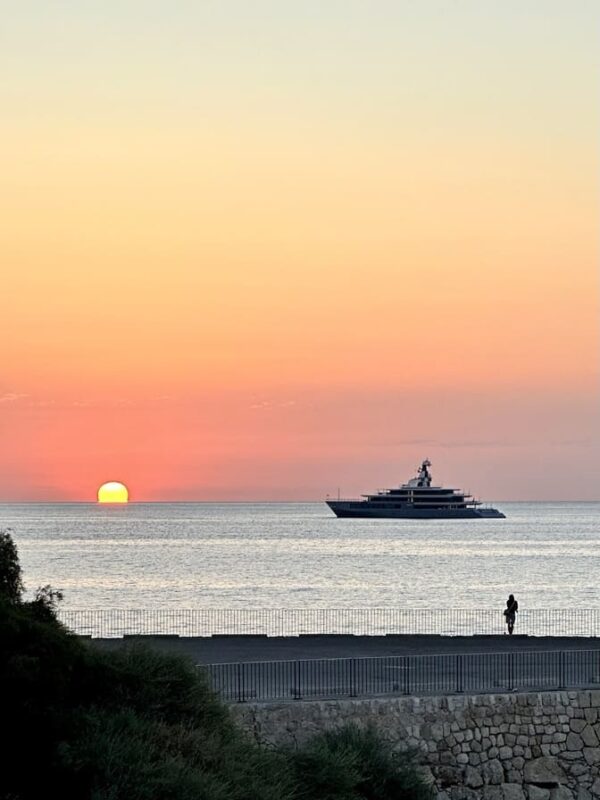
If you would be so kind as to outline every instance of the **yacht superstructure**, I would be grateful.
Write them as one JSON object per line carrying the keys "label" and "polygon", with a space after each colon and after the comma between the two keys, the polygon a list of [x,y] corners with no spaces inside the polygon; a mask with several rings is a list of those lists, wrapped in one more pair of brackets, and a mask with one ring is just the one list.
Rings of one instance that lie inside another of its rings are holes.
{"label": "yacht superstructure", "polygon": [[362,499],[327,499],[326,503],[338,517],[387,518],[440,519],[471,518],[505,518],[504,514],[495,508],[487,507],[470,495],[459,490],[432,485],[432,477],[430,472],[431,462],[426,458],[420,466],[416,476],[400,487],[380,491],[375,494],[362,495]]}

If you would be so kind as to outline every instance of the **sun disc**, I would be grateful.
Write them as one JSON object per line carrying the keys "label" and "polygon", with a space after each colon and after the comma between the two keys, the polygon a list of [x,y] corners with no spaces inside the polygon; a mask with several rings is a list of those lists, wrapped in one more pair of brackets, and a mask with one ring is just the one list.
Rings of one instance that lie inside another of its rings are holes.
{"label": "sun disc", "polygon": [[127,488],[122,482],[111,481],[103,484],[99,487],[97,495],[98,501],[100,503],[118,503],[120,504],[127,503],[129,499],[129,493]]}

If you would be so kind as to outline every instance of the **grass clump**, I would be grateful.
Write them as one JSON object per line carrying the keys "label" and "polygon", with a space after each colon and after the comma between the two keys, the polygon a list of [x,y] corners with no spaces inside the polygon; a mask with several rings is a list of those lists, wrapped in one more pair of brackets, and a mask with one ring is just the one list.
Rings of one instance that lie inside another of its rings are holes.
{"label": "grass clump", "polygon": [[77,800],[400,800],[429,800],[429,791],[419,776],[412,755],[395,753],[372,729],[347,728],[320,736],[299,751],[262,747],[251,741],[233,723],[227,708],[212,692],[205,674],[184,658],[136,646],[116,651],[100,650],[70,634],[55,616],[61,594],[48,587],[38,590],[32,602],[23,601],[23,588],[16,548],[9,534],[0,534],[0,678],[4,740],[0,778],[0,800],[37,800],[41,796]]}
{"label": "grass clump", "polygon": [[403,798],[407,800],[430,800],[430,790],[416,767],[416,751],[395,751],[390,742],[384,740],[374,727],[360,728],[354,725],[348,725],[338,730],[329,731],[317,736],[303,749],[290,752],[290,758],[295,768],[299,789],[298,798],[319,798],[323,800],[389,800],[393,798]]}

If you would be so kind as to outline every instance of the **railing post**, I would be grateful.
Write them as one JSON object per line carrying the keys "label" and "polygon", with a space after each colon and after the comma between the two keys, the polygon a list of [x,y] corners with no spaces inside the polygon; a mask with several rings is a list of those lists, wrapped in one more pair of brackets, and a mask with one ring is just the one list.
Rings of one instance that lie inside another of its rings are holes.
{"label": "railing post", "polygon": [[244,668],[245,664],[241,662],[237,664],[237,682],[238,698],[238,702],[245,702],[245,681]]}
{"label": "railing post", "polygon": [[560,651],[559,656],[559,689],[563,689],[566,688],[566,651]]}
{"label": "railing post", "polygon": [[461,694],[464,690],[464,676],[463,671],[464,667],[463,654],[456,654],[456,692]]}
{"label": "railing post", "polygon": [[350,662],[350,697],[357,697],[356,676],[356,659],[352,658]]}
{"label": "railing post", "polygon": [[300,663],[297,659],[294,663],[293,672],[294,680],[293,695],[293,699],[298,700],[302,699],[302,693],[300,689]]}
{"label": "railing post", "polygon": [[406,696],[410,694],[410,661],[409,657],[404,656],[402,659],[403,683],[403,692]]}

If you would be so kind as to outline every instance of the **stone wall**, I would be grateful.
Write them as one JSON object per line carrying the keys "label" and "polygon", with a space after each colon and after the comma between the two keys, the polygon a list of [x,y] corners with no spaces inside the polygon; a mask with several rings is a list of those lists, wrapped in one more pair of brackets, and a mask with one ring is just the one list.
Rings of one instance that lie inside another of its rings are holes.
{"label": "stone wall", "polygon": [[416,746],[422,750],[425,774],[434,782],[438,800],[593,800],[600,797],[600,691],[564,691],[548,693],[509,694],[415,698],[385,698],[355,700],[238,705],[232,709],[240,724],[258,741],[281,744],[300,744],[317,733],[349,722],[364,726],[372,724],[399,747]]}

